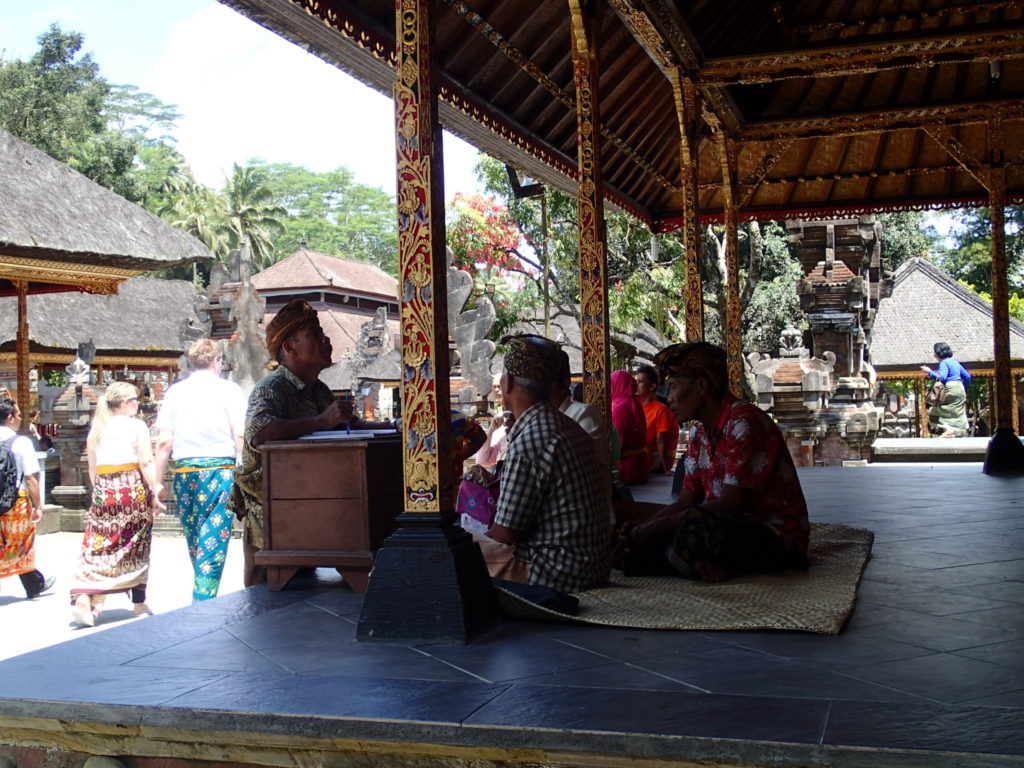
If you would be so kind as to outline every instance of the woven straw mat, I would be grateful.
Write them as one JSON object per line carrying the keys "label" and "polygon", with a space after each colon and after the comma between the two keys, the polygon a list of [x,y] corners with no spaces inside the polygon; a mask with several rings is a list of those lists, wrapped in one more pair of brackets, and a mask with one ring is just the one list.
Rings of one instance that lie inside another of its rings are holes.
{"label": "woven straw mat", "polygon": [[574,594],[580,601],[578,614],[573,616],[551,611],[498,588],[499,601],[505,614],[520,618],[563,621],[636,628],[691,630],[738,630],[761,629],[798,630],[824,634],[838,634],[853,609],[857,586],[870,553],[873,537],[871,531],[838,524],[812,523],[810,531],[810,570],[740,577],[718,584],[668,577],[626,577],[614,570],[608,586]]}

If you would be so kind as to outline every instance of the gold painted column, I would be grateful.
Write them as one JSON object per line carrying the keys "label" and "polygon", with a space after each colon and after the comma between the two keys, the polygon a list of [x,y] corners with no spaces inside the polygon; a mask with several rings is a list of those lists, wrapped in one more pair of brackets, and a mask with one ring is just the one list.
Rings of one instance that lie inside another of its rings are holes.
{"label": "gold painted column", "polygon": [[400,323],[402,336],[402,443],[404,512],[397,518],[399,529],[384,541],[375,558],[357,629],[357,639],[367,641],[431,640],[436,642],[463,643],[491,627],[498,619],[490,580],[478,545],[455,522],[454,509],[447,314],[447,293],[441,127],[438,122],[433,45],[432,0],[396,0],[396,81],[394,87],[396,132]]}
{"label": "gold painted column", "polygon": [[29,351],[30,344],[27,301],[28,283],[20,280],[14,282],[17,293],[17,315],[18,321],[16,341],[16,363],[17,403],[22,415],[24,428],[27,433],[29,423],[30,403],[31,403],[29,373],[30,366]]}
{"label": "gold painted column", "polygon": [[1010,347],[1007,266],[1005,248],[1004,210],[1005,206],[1005,169],[1002,164],[1002,135],[1001,122],[995,121],[990,127],[990,154],[993,160],[989,173],[989,198],[992,228],[992,289],[994,369],[992,403],[993,436],[988,445],[984,467],[985,474],[1024,474],[1024,447],[1018,438],[1013,421],[1013,404],[1014,390],[1010,359]]}
{"label": "gold painted column", "polygon": [[720,131],[718,141],[721,165],[724,215],[726,273],[725,277],[726,321],[724,330],[730,387],[735,396],[742,396],[744,388],[742,383],[744,374],[742,350],[742,327],[739,286],[738,217],[736,187],[737,151],[735,142]]}
{"label": "gold painted column", "polygon": [[993,184],[990,194],[992,245],[992,267],[993,342],[995,383],[993,398],[993,426],[997,429],[1013,429],[1012,414],[1012,377],[1010,363],[1010,347],[1007,270],[1004,217],[1005,199],[1005,171],[1001,168],[992,168],[991,175]]}
{"label": "gold painted column", "polygon": [[673,70],[671,79],[680,135],[680,164],[681,172],[684,260],[685,284],[685,332],[687,341],[699,341],[704,339],[704,318],[703,291],[699,253],[698,171],[696,90],[692,81],[678,68]]}
{"label": "gold painted column", "polygon": [[586,0],[569,0],[578,127],[578,206],[579,228],[581,329],[582,341],[584,400],[597,406],[604,415],[606,425],[610,423],[609,375],[610,371],[607,270],[605,244],[606,240],[599,136],[598,89],[598,64],[596,50],[596,25],[593,15],[593,3]]}

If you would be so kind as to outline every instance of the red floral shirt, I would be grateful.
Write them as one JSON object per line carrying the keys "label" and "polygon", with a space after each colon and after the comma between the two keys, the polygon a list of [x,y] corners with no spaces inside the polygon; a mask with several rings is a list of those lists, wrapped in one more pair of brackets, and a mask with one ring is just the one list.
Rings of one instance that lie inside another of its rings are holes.
{"label": "red floral shirt", "polygon": [[775,528],[794,550],[805,554],[807,550],[809,524],[806,504],[795,468],[781,432],[769,416],[756,406],[739,400],[727,394],[723,401],[713,428],[709,428],[697,421],[691,429],[685,462],[686,475],[683,487],[703,495],[703,501],[714,501],[721,497],[724,484],[758,492],[751,495],[752,507],[745,513]]}

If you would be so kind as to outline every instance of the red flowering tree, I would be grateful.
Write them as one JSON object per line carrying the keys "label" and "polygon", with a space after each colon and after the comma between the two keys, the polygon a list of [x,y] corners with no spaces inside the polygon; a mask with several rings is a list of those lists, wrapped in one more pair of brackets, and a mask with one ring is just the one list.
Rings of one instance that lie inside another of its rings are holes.
{"label": "red flowering tree", "polygon": [[509,215],[507,208],[494,198],[476,194],[467,196],[457,192],[447,209],[447,240],[454,253],[454,265],[469,272],[476,278],[482,274],[488,278],[498,277],[510,271],[519,271],[522,267],[516,252],[523,238],[519,229]]}

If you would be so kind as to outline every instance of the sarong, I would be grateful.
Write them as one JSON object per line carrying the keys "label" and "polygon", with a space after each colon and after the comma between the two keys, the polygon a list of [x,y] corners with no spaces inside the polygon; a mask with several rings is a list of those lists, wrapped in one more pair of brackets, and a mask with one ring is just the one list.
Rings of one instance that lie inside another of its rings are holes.
{"label": "sarong", "polygon": [[34,548],[36,524],[31,521],[31,506],[25,491],[20,491],[14,506],[0,517],[0,578],[18,575],[35,571]]}
{"label": "sarong", "polygon": [[193,600],[203,600],[217,596],[230,539],[234,517],[226,508],[233,484],[235,462],[233,458],[196,458],[176,460],[174,491],[179,515],[184,531],[194,574]]}
{"label": "sarong", "polygon": [[86,523],[81,554],[73,576],[72,599],[79,594],[107,594],[131,591],[133,602],[144,602],[149,567],[153,520],[151,491],[147,488],[136,464],[133,468],[107,472],[100,466],[92,494],[92,503],[86,514]]}
{"label": "sarong", "polygon": [[961,380],[946,382],[946,399],[942,405],[932,406],[928,413],[930,430],[934,434],[941,434],[948,429],[953,431],[954,435],[958,437],[968,436],[968,424],[966,416],[966,392]]}
{"label": "sarong", "polygon": [[748,517],[715,514],[700,507],[690,507],[677,528],[674,539],[667,556],[669,563],[683,576],[698,577],[697,564],[708,563],[721,567],[733,574],[752,573],[770,573],[797,568],[807,568],[806,558],[789,550],[783,538],[770,525]]}

